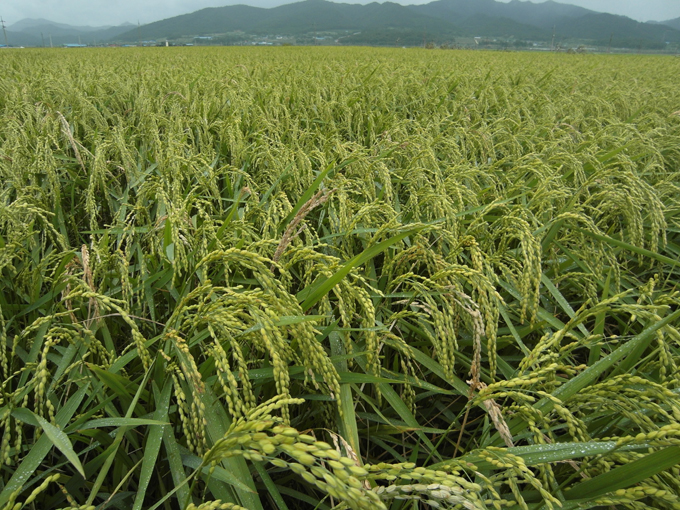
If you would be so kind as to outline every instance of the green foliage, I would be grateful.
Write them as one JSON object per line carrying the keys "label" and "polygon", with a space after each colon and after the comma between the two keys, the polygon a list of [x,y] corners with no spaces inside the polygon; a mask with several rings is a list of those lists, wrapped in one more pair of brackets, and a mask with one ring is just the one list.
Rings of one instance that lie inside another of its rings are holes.
{"label": "green foliage", "polygon": [[680,62],[672,58],[505,54],[390,49],[153,49],[7,53],[0,66],[0,410],[1,508],[265,509],[566,508],[680,508],[679,294],[680,222]]}

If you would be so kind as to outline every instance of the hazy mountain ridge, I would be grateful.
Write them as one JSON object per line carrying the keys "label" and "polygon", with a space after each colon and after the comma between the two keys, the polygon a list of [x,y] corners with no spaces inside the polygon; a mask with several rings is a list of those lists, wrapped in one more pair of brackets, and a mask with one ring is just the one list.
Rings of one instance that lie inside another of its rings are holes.
{"label": "hazy mountain ridge", "polygon": [[680,32],[669,28],[664,25],[658,26],[646,23],[641,23],[626,17],[603,13],[594,13],[582,17],[565,20],[556,25],[556,33],[567,34],[575,38],[592,39],[598,41],[607,41],[611,38],[615,43],[624,40],[629,40],[634,47],[634,41],[650,41],[662,43],[668,40],[675,42],[680,40]]}
{"label": "hazy mountain ridge", "polygon": [[[638,22],[628,17],[598,12],[576,6],[549,1],[535,4],[527,1],[513,0],[507,4],[491,0],[438,0],[427,4],[409,6],[415,11],[444,19],[453,23],[459,23],[463,26],[475,27],[474,18],[481,15],[497,18],[502,17],[519,23],[541,29],[542,33],[522,31],[518,27],[513,31],[508,31],[518,38],[534,40],[551,40],[554,32],[556,42],[566,39],[579,39],[608,44],[611,39],[612,45],[633,47],[654,44],[660,45],[667,40],[674,42],[680,41],[680,32],[668,32],[664,34],[665,30],[651,24]],[[479,33],[478,35],[503,35],[495,34]]]}
{"label": "hazy mountain ridge", "polygon": [[[194,35],[204,35],[236,31],[260,34],[275,33],[298,34],[317,31],[338,30],[372,30],[386,28],[416,29],[421,30],[426,27],[439,33],[455,32],[458,28],[450,23],[411,11],[409,7],[390,2],[381,4],[373,3],[366,5],[334,3],[321,0],[308,0],[267,9],[241,5],[202,9],[196,12],[154,22],[141,27],[141,38],[150,39],[173,38]],[[119,39],[123,41],[136,41],[140,37],[137,28],[121,35]]]}
{"label": "hazy mountain ridge", "polygon": [[668,26],[677,30],[680,30],[680,17],[678,18],[677,18],[660,22],[660,24],[667,26]]}
{"label": "hazy mountain ridge", "polygon": [[[416,41],[450,41],[457,37],[497,37],[521,41],[548,41],[557,43],[576,40],[604,45],[662,49],[667,42],[680,43],[680,18],[657,23],[641,23],[626,17],[607,14],[551,0],[541,3],[516,0],[505,3],[494,0],[437,0],[423,5],[403,5],[391,2],[362,4],[335,3],[324,0],[305,0],[272,8],[264,8],[241,5],[206,8],[190,13],[161,20],[138,27],[129,24],[116,27],[74,27],[38,19],[27,19],[10,26],[11,44],[38,45],[51,34],[54,45],[78,42],[90,43],[94,41],[135,42],[142,40],[165,40],[239,32],[253,36],[269,34],[296,36],[315,34],[319,32],[349,32],[339,40],[346,43],[367,44],[421,44]],[[17,26],[23,30],[15,34]]]}
{"label": "hazy mountain ridge", "polygon": [[[106,30],[115,27],[114,25],[96,26],[78,26],[54,22],[43,18],[25,18],[7,27],[11,31],[15,32],[34,33],[46,27],[50,27],[54,30],[58,29],[63,31],[76,32],[92,32]],[[118,26],[134,26],[130,23],[124,23]]]}
{"label": "hazy mountain ridge", "polygon": [[506,18],[525,25],[530,25],[544,29],[551,29],[558,22],[566,18],[576,18],[596,12],[581,7],[558,3],[551,0],[543,3],[534,3],[527,1],[512,0],[509,4],[492,0],[437,0],[427,4],[409,6],[412,10],[451,21],[463,22],[477,15]]}
{"label": "hazy mountain ridge", "polygon": [[254,34],[282,34],[295,35],[325,31],[351,30],[364,32],[363,36],[348,36],[346,42],[375,39],[375,34],[379,32],[395,42],[402,36],[410,41],[420,39],[419,33],[436,41],[458,36],[511,37],[520,40],[551,41],[554,32],[556,42],[575,39],[601,43],[605,41],[615,46],[642,47],[662,47],[665,41],[680,42],[680,31],[647,23],[641,23],[626,17],[601,13],[580,7],[551,1],[537,3],[515,0],[505,3],[494,0],[437,0],[427,4],[406,6],[390,2],[363,5],[336,3],[320,0],[306,0],[267,9],[242,5],[203,9],[189,14],[158,21],[120,35],[118,39],[122,41],[174,38],[182,36],[200,36],[236,31]]}
{"label": "hazy mountain ridge", "polygon": [[74,26],[66,24],[53,22],[49,20],[40,18],[26,18],[9,26],[7,30],[8,42],[14,46],[45,46],[53,45],[60,46],[66,44],[103,42],[119,36],[135,26],[128,22],[118,26]]}

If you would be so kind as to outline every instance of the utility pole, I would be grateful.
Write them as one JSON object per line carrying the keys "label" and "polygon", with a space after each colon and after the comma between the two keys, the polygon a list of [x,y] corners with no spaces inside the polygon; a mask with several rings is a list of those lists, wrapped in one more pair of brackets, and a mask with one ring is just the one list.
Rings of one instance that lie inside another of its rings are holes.
{"label": "utility pole", "polygon": [[663,43],[665,48],[668,48],[668,45],[666,43],[666,35],[668,32],[668,30],[665,30],[663,34],[661,40],[662,45]]}
{"label": "utility pole", "polygon": [[556,32],[555,31],[556,27],[554,24],[553,29],[553,31],[551,45],[551,51],[554,50],[554,45]]}
{"label": "utility pole", "polygon": [[608,54],[611,53],[611,46],[613,38],[613,32],[610,36],[609,44],[608,46],[608,50],[607,52]]}
{"label": "utility pole", "polygon": [[53,48],[52,36],[50,33],[49,37],[50,41],[50,47]]}
{"label": "utility pole", "polygon": [[2,26],[4,37],[5,42],[5,46],[9,46],[7,37],[5,23],[3,18],[1,16],[0,19],[0,23]]}
{"label": "utility pole", "polygon": [[141,46],[141,26],[139,20],[138,21],[138,46],[142,47]]}
{"label": "utility pole", "polygon": [[43,33],[41,31],[42,47],[45,48],[45,41]]}

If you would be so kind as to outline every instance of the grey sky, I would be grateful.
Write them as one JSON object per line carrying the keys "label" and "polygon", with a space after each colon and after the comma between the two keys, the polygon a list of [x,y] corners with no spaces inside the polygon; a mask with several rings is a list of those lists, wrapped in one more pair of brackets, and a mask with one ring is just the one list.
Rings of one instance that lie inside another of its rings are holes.
{"label": "grey sky", "polygon": [[[270,7],[292,2],[290,0],[0,0],[0,14],[9,25],[25,18],[44,18],[57,22],[75,25],[115,25],[125,22],[146,23],[194,11],[202,8],[238,4],[246,4],[264,7]],[[598,11],[624,15],[641,21],[670,19],[680,17],[680,0],[565,0],[560,3],[569,3]],[[402,4],[425,3],[431,0],[396,0]],[[372,0],[342,0],[351,3],[368,3]]]}

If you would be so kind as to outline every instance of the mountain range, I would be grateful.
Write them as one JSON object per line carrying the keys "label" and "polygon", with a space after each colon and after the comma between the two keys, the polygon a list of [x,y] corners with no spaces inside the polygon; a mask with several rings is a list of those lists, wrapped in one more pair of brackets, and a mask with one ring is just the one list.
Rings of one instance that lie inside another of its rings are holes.
{"label": "mountain range", "polygon": [[261,8],[243,5],[208,8],[143,25],[139,27],[130,24],[99,27],[77,27],[53,23],[43,19],[24,20],[9,27],[8,36],[13,44],[39,46],[51,34],[53,44],[105,42],[135,43],[141,39],[161,41],[210,36],[235,39],[275,34],[300,38],[331,32],[338,41],[347,44],[390,44],[409,45],[422,44],[424,40],[435,42],[451,41],[458,37],[500,38],[517,41],[546,41],[607,45],[618,47],[664,49],[670,44],[680,45],[680,18],[661,22],[641,23],[626,17],[603,13],[550,0],[540,3],[516,0],[505,3],[494,0],[436,0],[426,4],[406,5],[388,2],[363,5],[338,3],[322,0],[305,0],[272,8]]}
{"label": "mountain range", "polygon": [[134,25],[127,23],[117,26],[76,26],[53,22],[49,20],[40,18],[26,18],[9,26],[7,30],[7,38],[11,45],[18,46],[58,46],[77,43],[90,44],[94,42],[107,42],[130,30]]}
{"label": "mountain range", "polygon": [[[190,36],[204,36],[239,31],[249,34],[279,34],[296,35],[345,30],[353,33],[343,38],[342,42],[355,44],[378,43],[382,40],[404,44],[413,40],[417,45],[425,39],[436,41],[443,41],[465,36],[512,38],[516,40],[549,41],[555,36],[558,40],[576,40],[627,47],[664,48],[667,42],[680,43],[680,30],[664,24],[641,23],[626,17],[597,12],[583,8],[550,0],[542,3],[514,0],[508,3],[491,0],[437,0],[423,5],[404,5],[388,2],[363,5],[335,3],[324,0],[306,0],[269,9],[239,5],[205,9],[141,26],[143,39],[174,39]],[[135,29],[117,37],[122,41],[137,41],[140,31]]]}
{"label": "mountain range", "polygon": [[659,23],[673,28],[675,28],[676,30],[680,30],[680,17],[673,19],[669,20]]}

